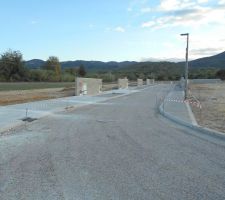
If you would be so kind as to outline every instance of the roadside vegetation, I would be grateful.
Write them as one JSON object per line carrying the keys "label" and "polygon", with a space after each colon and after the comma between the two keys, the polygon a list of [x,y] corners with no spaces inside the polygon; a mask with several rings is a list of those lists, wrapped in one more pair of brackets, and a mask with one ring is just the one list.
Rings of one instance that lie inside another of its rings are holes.
{"label": "roadside vegetation", "polygon": [[[74,82],[76,76],[95,78],[101,78],[105,82],[113,82],[120,78],[127,77],[130,81],[135,80],[138,78],[146,79],[147,78],[152,78],[156,80],[166,81],[171,80],[179,80],[184,74],[184,63],[162,62],[134,62],[133,64],[122,67],[99,69],[96,67],[93,69],[88,68],[88,71],[83,64],[77,66],[62,68],[59,59],[55,56],[50,56],[44,64],[40,67],[32,68],[26,67],[25,62],[23,58],[22,52],[9,50],[0,55],[0,82],[67,82]],[[225,79],[225,72],[219,68],[190,68],[189,76],[191,79],[202,78],[207,79],[218,78]]]}
{"label": "roadside vegetation", "polygon": [[81,76],[85,76],[86,72],[84,66],[80,66],[69,69],[62,70],[61,65],[58,58],[54,56],[50,56],[48,59],[40,69],[30,69],[26,67],[25,68],[25,63],[21,52],[17,51],[8,50],[8,51],[2,54],[0,58],[0,82],[55,82],[72,82],[76,79],[75,78],[76,75]]}
{"label": "roadside vegetation", "polygon": [[1,82],[0,85],[0,91],[7,91],[24,90],[40,89],[53,88],[70,88],[75,86],[74,82]]}

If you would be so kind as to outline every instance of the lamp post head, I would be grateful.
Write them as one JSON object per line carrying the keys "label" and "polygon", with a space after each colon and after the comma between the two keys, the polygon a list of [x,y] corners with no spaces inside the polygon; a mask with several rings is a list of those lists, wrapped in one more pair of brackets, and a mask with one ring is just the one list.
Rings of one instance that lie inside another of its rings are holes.
{"label": "lamp post head", "polygon": [[179,35],[183,36],[188,36],[189,34],[190,33],[186,33],[182,34]]}

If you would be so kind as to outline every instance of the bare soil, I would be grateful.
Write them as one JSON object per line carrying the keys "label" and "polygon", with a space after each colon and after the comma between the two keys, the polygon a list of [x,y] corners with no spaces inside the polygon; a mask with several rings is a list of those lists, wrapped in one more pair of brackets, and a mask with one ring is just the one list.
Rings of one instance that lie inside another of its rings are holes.
{"label": "bare soil", "polygon": [[[34,101],[51,99],[64,97],[73,96],[75,95],[75,88],[73,87],[64,87],[66,88],[60,87],[62,88],[52,88],[38,89],[20,90],[0,91],[0,105],[8,105],[21,103],[30,102]],[[102,89],[105,91],[118,88],[117,87],[117,83],[106,83],[108,84],[104,84]]]}
{"label": "bare soil", "polygon": [[202,107],[202,109],[199,108],[193,105],[191,105],[192,109],[198,123],[199,124],[206,127],[220,131],[225,132],[225,83],[219,83],[215,84],[191,84],[190,87],[191,94],[197,98],[201,103]]}
{"label": "bare soil", "polygon": [[75,92],[75,89],[73,88],[50,88],[48,89],[37,89],[27,90],[7,91],[1,91],[0,94],[0,105],[8,105],[13,104],[22,103],[40,100],[44,100],[48,99],[59,98],[69,96],[73,96]]}

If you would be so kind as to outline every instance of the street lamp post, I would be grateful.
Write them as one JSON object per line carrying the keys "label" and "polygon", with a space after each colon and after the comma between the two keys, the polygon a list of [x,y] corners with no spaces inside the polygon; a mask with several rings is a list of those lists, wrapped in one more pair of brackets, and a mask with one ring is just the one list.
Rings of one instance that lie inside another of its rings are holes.
{"label": "street lamp post", "polygon": [[186,34],[181,34],[181,36],[186,36],[187,38],[187,42],[186,53],[186,57],[185,72],[185,101],[188,97],[188,58],[189,44],[189,33],[184,33]]}

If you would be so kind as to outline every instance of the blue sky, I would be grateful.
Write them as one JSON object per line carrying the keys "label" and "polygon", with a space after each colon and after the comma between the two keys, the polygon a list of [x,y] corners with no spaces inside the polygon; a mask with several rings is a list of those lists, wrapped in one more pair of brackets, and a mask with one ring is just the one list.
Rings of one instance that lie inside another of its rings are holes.
{"label": "blue sky", "polygon": [[185,38],[180,37],[180,33],[190,32],[190,58],[193,59],[216,54],[225,51],[225,0],[162,0],[160,1],[152,0],[55,0],[0,0],[0,23],[1,27],[0,36],[0,54],[9,49],[22,51],[25,60],[38,58],[46,60],[50,55],[58,56],[61,61],[82,59],[83,60],[119,61],[130,60],[142,61],[149,60],[179,60],[184,58],[185,42]]}

